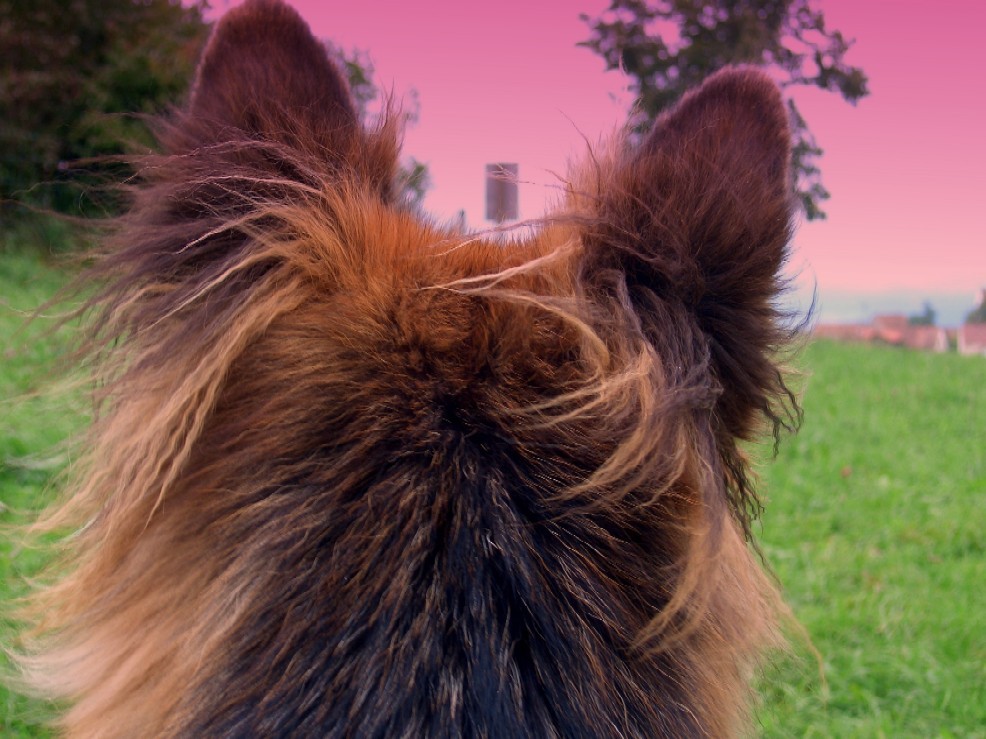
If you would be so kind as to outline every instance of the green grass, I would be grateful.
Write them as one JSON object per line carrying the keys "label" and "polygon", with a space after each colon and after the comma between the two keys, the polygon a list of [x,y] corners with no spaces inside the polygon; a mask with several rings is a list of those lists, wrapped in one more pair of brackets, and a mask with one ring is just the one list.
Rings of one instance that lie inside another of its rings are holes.
{"label": "green grass", "polygon": [[986,737],[986,362],[980,357],[923,354],[892,348],[817,343],[801,359],[812,375],[804,398],[805,422],[800,435],[784,444],[777,460],[763,474],[770,498],[763,526],[764,549],[796,614],[822,655],[827,686],[821,686],[815,660],[802,649],[797,660],[781,660],[762,679],[765,706],[760,715],[764,737]]}
{"label": "green grass", "polygon": [[[986,362],[981,358],[923,354],[887,348],[820,343],[809,347],[800,360],[811,374],[804,400],[806,419],[800,436],[785,441],[777,460],[762,471],[769,500],[761,531],[764,548],[798,617],[822,656],[826,682],[823,687],[815,658],[803,647],[775,659],[761,680],[760,734],[772,737],[986,737],[986,413]],[[60,338],[42,336],[51,323],[43,320],[23,329],[24,313],[38,307],[68,276],[31,252],[6,245],[0,253],[0,521],[10,525],[15,511],[35,509],[47,499],[52,478],[58,472],[58,442],[81,424],[82,415],[67,402],[31,394],[44,386]],[[37,569],[40,553],[18,549],[12,541],[0,538],[0,603],[25,591],[25,578]],[[44,736],[36,721],[45,709],[0,689],[0,737]],[[11,624],[0,620],[0,642],[10,644]]]}
{"label": "green grass", "polygon": [[[26,520],[28,513],[41,508],[51,495],[51,481],[61,468],[65,452],[58,446],[81,424],[81,415],[68,396],[57,397],[49,391],[55,380],[53,367],[70,331],[64,329],[53,333],[54,315],[67,307],[58,305],[29,324],[27,318],[55,294],[68,278],[68,273],[57,267],[45,248],[23,246],[26,239],[36,244],[61,238],[58,225],[34,222],[27,234],[24,229],[0,235],[0,644],[7,648],[13,639],[8,605],[26,591],[27,578],[36,572],[43,559],[41,552],[23,548],[5,528]],[[0,737],[47,736],[37,725],[45,708],[13,694],[0,683]],[[9,664],[0,651],[0,670],[9,670]]]}

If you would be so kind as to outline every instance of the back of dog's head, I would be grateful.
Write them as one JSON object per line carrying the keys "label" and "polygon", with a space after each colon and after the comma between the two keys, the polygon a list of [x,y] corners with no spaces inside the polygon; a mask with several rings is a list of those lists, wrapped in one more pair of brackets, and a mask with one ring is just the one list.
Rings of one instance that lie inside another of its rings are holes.
{"label": "back of dog's head", "polygon": [[397,115],[368,130],[359,120],[343,79],[295,11],[274,0],[249,0],[219,21],[203,57],[187,106],[159,128],[163,152],[139,161],[141,183],[94,277],[101,287],[90,302],[99,409],[75,483],[48,523],[83,527],[67,544],[74,566],[35,601],[46,616],[38,651],[22,660],[29,680],[70,704],[63,725],[76,735],[679,736],[731,734],[743,725],[749,672],[761,648],[775,639],[776,595],[743,541],[757,503],[738,444],[787,419],[792,410],[774,355],[787,338],[775,305],[791,220],[786,113],[776,87],[756,70],[724,70],[687,97],[640,142],[618,140],[570,176],[567,201],[524,238],[506,243],[430,224],[402,205],[393,184],[399,157]]}

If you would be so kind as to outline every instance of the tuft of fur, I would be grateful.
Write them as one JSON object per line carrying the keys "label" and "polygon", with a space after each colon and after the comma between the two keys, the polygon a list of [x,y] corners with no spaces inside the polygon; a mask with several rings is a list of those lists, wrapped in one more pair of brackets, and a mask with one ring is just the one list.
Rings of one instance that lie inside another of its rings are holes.
{"label": "tuft of fur", "polygon": [[28,685],[67,706],[58,725],[70,737],[188,736],[717,737],[742,733],[748,719],[749,679],[764,648],[779,643],[780,598],[745,541],[756,499],[739,443],[798,418],[776,357],[789,340],[775,302],[791,227],[787,121],[777,88],[755,69],[721,71],[683,101],[637,146],[621,140],[572,174],[567,200],[530,239],[505,246],[423,221],[391,201],[399,134],[392,120],[366,131],[358,121],[342,78],[296,12],[277,0],[248,0],[219,21],[202,59],[189,103],[160,127],[161,153],[138,161],[141,182],[93,274],[88,345],[97,412],[72,484],[36,530],[70,531],[55,578],[34,596],[27,618],[35,624],[19,662]]}

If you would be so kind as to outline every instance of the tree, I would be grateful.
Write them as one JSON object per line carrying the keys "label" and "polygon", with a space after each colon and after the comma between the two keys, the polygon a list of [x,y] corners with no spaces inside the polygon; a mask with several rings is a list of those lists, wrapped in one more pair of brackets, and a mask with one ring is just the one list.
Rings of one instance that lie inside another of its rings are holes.
{"label": "tree", "polygon": [[[634,128],[639,132],[648,129],[659,114],[713,72],[729,64],[753,64],[769,68],[784,90],[803,84],[838,93],[852,105],[868,94],[866,73],[845,63],[844,58],[852,43],[838,31],[827,28],[822,11],[811,8],[811,0],[614,0],[599,17],[580,16],[591,28],[591,38],[580,43],[603,57],[607,70],[620,69],[634,79],[633,87],[639,98]],[[829,197],[815,159],[823,153],[792,98],[786,100],[792,128],[792,182],[808,219],[825,218],[820,202]]]}
{"label": "tree", "polygon": [[921,313],[913,315],[908,318],[908,324],[914,326],[933,326],[936,324],[937,314],[930,302],[925,301],[923,305],[923,309]]}
{"label": "tree", "polygon": [[978,297],[978,305],[966,316],[965,323],[970,324],[986,324],[986,288],[985,290],[980,291]]}
{"label": "tree", "polygon": [[[380,92],[373,81],[375,69],[372,59],[365,50],[355,49],[348,52],[325,39],[324,43],[329,54],[336,62],[341,70],[345,73],[358,114],[364,122],[369,122],[373,115],[373,107],[380,97]],[[423,200],[431,181],[427,165],[413,157],[409,157],[401,164],[397,177],[397,190],[409,206],[419,210],[423,205]],[[406,126],[417,123],[420,109],[416,91],[412,89],[409,95],[409,102],[402,112]]]}
{"label": "tree", "polygon": [[183,3],[178,0],[77,0],[55,3],[0,0],[0,202],[19,200],[58,210],[78,210],[78,172],[69,178],[65,171],[77,160],[121,153],[127,144],[151,142],[140,114],[159,112],[178,99],[186,89],[208,28],[202,16],[205,4],[202,0]]}
{"label": "tree", "polygon": [[[83,190],[91,192],[95,171],[80,171],[77,163],[120,154],[153,144],[145,118],[180,102],[187,89],[210,28],[203,15],[208,3],[201,0],[74,0],[58,3],[0,0],[0,209],[19,201],[58,211],[85,212]],[[373,64],[364,52],[340,53],[330,46],[348,75],[360,113],[365,117],[378,92],[372,81]],[[413,159],[400,171],[400,188],[409,202],[419,206],[428,184],[427,167]],[[416,104],[409,121],[417,117]]]}

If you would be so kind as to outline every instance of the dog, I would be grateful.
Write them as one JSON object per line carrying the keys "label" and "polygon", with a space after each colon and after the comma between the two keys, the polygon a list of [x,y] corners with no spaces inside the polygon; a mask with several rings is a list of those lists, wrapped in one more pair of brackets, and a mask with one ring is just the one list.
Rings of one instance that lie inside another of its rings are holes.
{"label": "dog", "polygon": [[780,361],[793,336],[777,301],[794,220],[788,119],[778,88],[760,71],[744,68],[722,70],[685,97],[643,137],[621,136],[572,170],[558,209],[510,243],[429,221],[402,204],[396,186],[400,125],[394,114],[369,127],[360,121],[343,77],[296,11],[278,0],[247,0],[216,23],[185,105],[157,125],[160,153],[139,157],[129,204],[91,272],[86,343],[95,391],[94,419],[66,493],[38,526],[45,531],[69,531],[56,572],[32,599],[33,629],[19,660],[25,683],[63,708],[57,725],[67,736],[724,737],[749,730],[752,676],[765,651],[782,642],[783,604],[752,543],[751,524],[760,506],[743,444],[794,423],[800,413]]}

